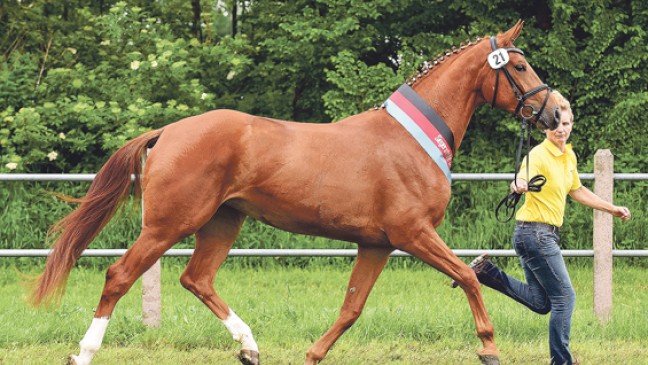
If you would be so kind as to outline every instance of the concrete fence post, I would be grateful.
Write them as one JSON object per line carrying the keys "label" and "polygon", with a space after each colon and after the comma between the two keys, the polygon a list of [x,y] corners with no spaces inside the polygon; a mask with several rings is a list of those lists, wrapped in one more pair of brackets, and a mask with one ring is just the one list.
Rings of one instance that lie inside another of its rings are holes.
{"label": "concrete fence post", "polygon": [[[606,323],[611,319],[612,311],[612,288],[613,266],[613,219],[612,215],[594,209],[593,226],[593,249],[594,253],[593,264],[593,276],[594,280],[593,287],[593,301],[594,313],[602,323]],[[613,202],[613,196],[614,174],[613,170],[614,158],[610,150],[606,149],[597,151],[594,157],[594,193],[603,199],[609,202]]]}
{"label": "concrete fence post", "polygon": [[161,285],[160,281],[161,269],[161,261],[158,259],[149,270],[144,273],[142,277],[142,299],[143,323],[147,326],[153,328],[159,327],[161,322]]}
{"label": "concrete fence post", "polygon": [[[159,258],[142,276],[142,300],[143,322],[146,326],[153,328],[159,327],[161,322],[161,263]],[[141,205],[142,203],[142,224],[144,219],[144,200],[142,196]],[[143,169],[145,161],[145,157],[143,157],[142,168]]]}

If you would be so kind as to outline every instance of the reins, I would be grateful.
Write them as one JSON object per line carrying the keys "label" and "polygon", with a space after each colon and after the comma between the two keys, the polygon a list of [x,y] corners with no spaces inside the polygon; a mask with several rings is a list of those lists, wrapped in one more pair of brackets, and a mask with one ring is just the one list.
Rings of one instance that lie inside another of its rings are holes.
{"label": "reins", "polygon": [[[521,125],[521,130],[516,157],[516,163],[514,179],[514,183],[517,188],[517,181],[518,171],[521,166],[522,147],[525,139],[525,131],[526,133],[526,148],[527,152],[526,157],[526,175],[528,191],[533,192],[540,192],[543,186],[546,182],[546,176],[539,174],[530,179],[529,178],[529,158],[530,148],[531,126],[527,119],[523,118]],[[496,219],[502,223],[507,223],[512,219],[515,213],[517,205],[522,195],[514,191],[502,198],[495,211]],[[503,206],[506,210],[506,215],[504,221],[500,216],[500,211]]]}

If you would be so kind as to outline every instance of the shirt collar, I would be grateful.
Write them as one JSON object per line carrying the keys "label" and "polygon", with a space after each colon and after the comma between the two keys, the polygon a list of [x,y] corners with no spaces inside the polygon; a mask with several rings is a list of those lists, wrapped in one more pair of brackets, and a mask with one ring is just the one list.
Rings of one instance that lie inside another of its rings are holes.
{"label": "shirt collar", "polygon": [[560,157],[572,149],[572,148],[571,144],[566,144],[566,148],[564,153],[555,145],[549,140],[545,139],[542,143],[543,146],[556,157]]}

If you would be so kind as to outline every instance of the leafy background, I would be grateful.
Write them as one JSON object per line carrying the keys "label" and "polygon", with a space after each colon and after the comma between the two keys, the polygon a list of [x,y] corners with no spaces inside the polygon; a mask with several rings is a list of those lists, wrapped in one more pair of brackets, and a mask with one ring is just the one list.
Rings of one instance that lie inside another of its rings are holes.
{"label": "leafy background", "polygon": [[[566,95],[573,105],[576,123],[571,139],[579,158],[581,172],[592,172],[595,150],[608,147],[614,153],[616,172],[646,172],[647,137],[642,128],[648,109],[648,56],[647,47],[648,3],[644,1],[539,1],[505,0],[450,1],[358,0],[236,1],[174,0],[159,1],[0,1],[0,172],[95,172],[112,152],[127,140],[143,132],[211,109],[230,108],[270,117],[314,123],[329,123],[378,105],[422,62],[467,39],[507,30],[518,19],[525,19],[525,28],[516,45],[525,50],[528,59],[543,80]],[[473,245],[508,249],[510,231],[499,228],[490,211],[507,188],[500,183],[459,183],[453,185],[453,200],[441,232],[458,248]],[[84,187],[2,183],[3,223],[0,235],[1,247],[42,245],[45,228],[69,209],[40,192],[51,189],[81,194]],[[486,106],[477,109],[454,164],[453,172],[513,172],[518,123],[509,115]],[[646,195],[646,181],[619,184],[616,199],[632,208],[636,220],[615,230],[617,248],[648,248],[643,200]],[[564,242],[570,247],[587,247],[591,230],[591,211],[570,206]],[[127,244],[134,233],[119,233],[117,241]],[[37,218],[26,228],[20,225],[26,216]],[[535,131],[534,144],[544,137]],[[42,203],[52,207],[43,212]]]}

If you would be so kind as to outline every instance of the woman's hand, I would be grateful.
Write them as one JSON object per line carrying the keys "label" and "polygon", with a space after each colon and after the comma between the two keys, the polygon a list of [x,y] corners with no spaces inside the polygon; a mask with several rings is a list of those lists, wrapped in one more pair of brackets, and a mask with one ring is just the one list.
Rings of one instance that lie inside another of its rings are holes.
{"label": "woman's hand", "polygon": [[522,194],[528,192],[528,186],[527,181],[518,178],[510,184],[510,191],[515,193]]}
{"label": "woman's hand", "polygon": [[627,221],[631,219],[631,214],[630,210],[626,207],[618,206],[614,206],[611,212],[611,214],[622,219],[623,221]]}

